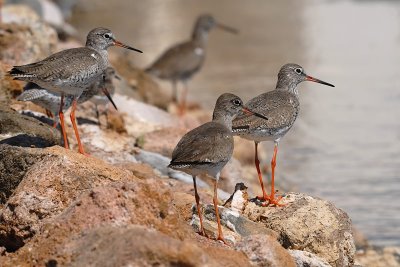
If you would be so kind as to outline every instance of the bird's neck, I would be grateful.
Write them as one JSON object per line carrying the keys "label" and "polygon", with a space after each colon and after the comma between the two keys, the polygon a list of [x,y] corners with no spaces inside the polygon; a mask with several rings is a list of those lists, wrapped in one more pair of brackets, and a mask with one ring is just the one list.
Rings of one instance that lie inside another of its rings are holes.
{"label": "bird's neck", "polygon": [[219,123],[223,125],[229,129],[232,129],[232,123],[233,117],[225,113],[227,112],[220,111],[216,110],[218,111],[214,111],[213,116],[213,122],[215,122]]}
{"label": "bird's neck", "polygon": [[192,39],[197,45],[201,47],[205,47],[206,44],[208,40],[208,31],[201,29],[199,29],[195,28],[192,34]]}
{"label": "bird's neck", "polygon": [[298,95],[298,91],[297,87],[298,83],[296,82],[291,81],[287,79],[283,79],[282,77],[279,77],[278,80],[276,87],[276,90],[282,90],[287,91],[296,95],[297,97]]}

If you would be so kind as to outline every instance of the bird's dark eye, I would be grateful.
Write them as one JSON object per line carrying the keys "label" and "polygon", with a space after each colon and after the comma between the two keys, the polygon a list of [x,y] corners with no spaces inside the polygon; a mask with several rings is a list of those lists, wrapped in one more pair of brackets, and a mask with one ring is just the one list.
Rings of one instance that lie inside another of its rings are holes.
{"label": "bird's dark eye", "polygon": [[239,99],[235,99],[231,102],[233,102],[233,104],[237,106],[241,106],[242,104],[241,100]]}
{"label": "bird's dark eye", "polygon": [[300,68],[296,68],[295,71],[296,73],[301,74],[302,73],[302,69]]}
{"label": "bird's dark eye", "polygon": [[112,38],[111,37],[110,34],[106,33],[105,35],[104,33],[104,37],[108,39]]}

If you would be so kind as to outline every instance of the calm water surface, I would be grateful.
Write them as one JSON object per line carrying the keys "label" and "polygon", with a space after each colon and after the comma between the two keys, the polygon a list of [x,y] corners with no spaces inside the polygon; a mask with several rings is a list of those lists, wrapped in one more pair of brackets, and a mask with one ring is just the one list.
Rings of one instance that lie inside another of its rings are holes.
{"label": "calm water surface", "polygon": [[[273,1],[257,0],[245,1],[195,1],[165,0],[129,1],[120,0],[108,1],[95,0],[96,5],[90,7],[83,0],[72,20],[84,39],[88,30],[100,25],[110,27],[120,39],[146,52],[141,55],[132,53],[128,55],[136,65],[144,67],[151,63],[155,57],[176,41],[183,41],[189,37],[194,19],[199,13],[211,13],[222,22],[240,29],[240,35],[236,36],[215,29],[211,34],[208,46],[208,56],[203,69],[190,83],[190,99],[200,100],[203,106],[212,108],[217,96],[223,92],[230,91],[248,100],[256,95],[274,89],[277,72],[284,63],[295,62],[303,66],[309,74],[336,85],[332,88],[310,83],[302,83],[299,87],[301,99],[301,113],[293,128],[282,141],[278,157],[277,175],[297,185],[298,190],[329,199],[349,213],[354,223],[375,245],[400,245],[400,57],[400,3],[395,1],[302,1],[296,0]],[[262,146],[272,152],[272,144],[266,143]]]}

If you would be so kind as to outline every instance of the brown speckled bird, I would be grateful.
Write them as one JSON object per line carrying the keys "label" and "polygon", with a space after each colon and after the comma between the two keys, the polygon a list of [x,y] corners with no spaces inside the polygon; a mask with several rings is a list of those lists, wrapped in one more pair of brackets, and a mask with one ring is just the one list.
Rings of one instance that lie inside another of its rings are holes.
{"label": "brown speckled bird", "polygon": [[208,33],[212,28],[217,27],[232,33],[237,33],[237,30],[234,29],[219,23],[210,15],[202,15],[198,17],[194,27],[191,40],[175,45],[164,52],[151,66],[146,69],[147,72],[159,78],[171,81],[173,86],[173,101],[177,103],[177,84],[180,80],[184,86],[181,97],[180,112],[183,113],[186,105],[187,82],[194,74],[200,70],[204,62],[206,53],[206,46],[208,39]]}
{"label": "brown speckled bird", "polygon": [[[275,190],[274,185],[276,158],[280,139],[288,132],[293,125],[298,115],[300,107],[299,96],[297,88],[298,84],[304,81],[311,81],[334,87],[334,85],[327,83],[307,75],[302,67],[296,64],[286,64],[279,71],[276,89],[262,94],[250,100],[245,106],[249,109],[268,117],[268,121],[244,114],[239,114],[233,122],[232,130],[234,134],[249,140],[253,140],[255,144],[255,164],[257,169],[259,181],[262,189],[263,194],[259,199],[265,201],[269,204],[278,205],[280,198],[275,199]],[[267,195],[264,188],[262,176],[259,165],[258,154],[258,144],[263,141],[274,141],[275,145],[271,165],[271,195]]]}
{"label": "brown speckled bird", "polygon": [[176,146],[172,154],[172,158],[169,167],[174,169],[183,171],[193,176],[193,180],[195,192],[195,197],[200,223],[200,234],[205,235],[199,202],[199,196],[197,192],[196,180],[196,176],[202,174],[207,174],[214,178],[214,196],[213,200],[218,226],[218,240],[224,240],[218,211],[217,184],[219,178],[220,172],[230,159],[233,153],[234,143],[231,131],[232,123],[233,118],[241,111],[267,119],[264,116],[254,113],[250,110],[243,107],[243,103],[241,99],[234,94],[225,93],[219,97],[216,103],[213,114],[213,120],[198,127],[185,134]]}
{"label": "brown speckled bird", "polygon": [[[101,28],[96,28],[88,33],[85,47],[76,48],[64,50],[54,54],[41,61],[26,65],[20,66],[14,66],[9,73],[13,77],[16,79],[34,83],[50,91],[61,94],[61,103],[59,111],[59,115],[64,139],[65,146],[68,147],[65,131],[63,111],[64,99],[64,95],[69,95],[73,96],[71,118],[71,120],[78,143],[80,153],[85,154],[80,140],[75,118],[75,112],[78,98],[86,88],[88,88],[99,79],[109,65],[107,49],[111,46],[119,46],[134,51],[141,52],[141,51],[126,45],[116,40],[109,29]],[[106,89],[104,94],[109,95]]]}

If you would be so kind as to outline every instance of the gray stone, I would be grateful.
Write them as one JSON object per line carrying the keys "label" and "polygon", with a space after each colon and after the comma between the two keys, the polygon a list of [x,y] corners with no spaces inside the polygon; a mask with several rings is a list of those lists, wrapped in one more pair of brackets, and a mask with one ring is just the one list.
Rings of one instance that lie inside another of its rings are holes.
{"label": "gray stone", "polygon": [[[239,212],[220,206],[218,208],[222,226],[224,227],[224,231],[225,239],[230,242],[234,244],[241,240],[244,236],[245,237],[252,235],[260,234],[278,237],[277,233],[271,230],[266,228],[263,224],[254,222],[242,216]],[[202,208],[203,221],[206,233],[211,236],[216,236],[217,230],[217,226],[214,205],[210,204],[203,206]],[[195,230],[199,231],[200,227],[200,222],[194,205],[193,207],[193,216],[191,224]]]}
{"label": "gray stone", "polygon": [[296,250],[288,250],[289,253],[293,258],[295,262],[297,267],[331,267],[331,265],[323,259],[322,259],[314,254],[311,253],[306,251]]}
{"label": "gray stone", "polygon": [[268,235],[253,235],[243,238],[235,247],[236,249],[244,252],[248,257],[253,266],[268,267],[295,267],[296,265],[288,251],[283,248],[276,240],[276,239]]}

